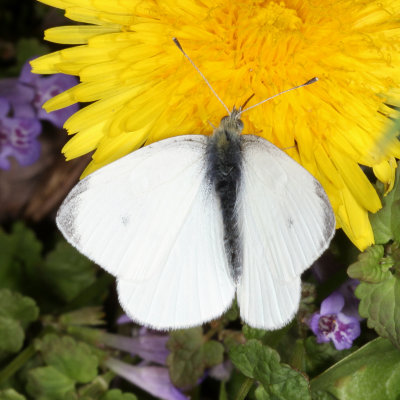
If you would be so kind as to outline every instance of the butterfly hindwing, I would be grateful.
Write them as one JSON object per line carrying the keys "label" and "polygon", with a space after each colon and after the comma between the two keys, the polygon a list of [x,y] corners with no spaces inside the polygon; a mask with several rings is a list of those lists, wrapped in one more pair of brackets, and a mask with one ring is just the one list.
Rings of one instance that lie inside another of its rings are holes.
{"label": "butterfly hindwing", "polygon": [[300,274],[317,259],[328,246],[335,230],[335,219],[327,197],[320,184],[302,167],[271,143],[257,136],[246,135],[242,137],[243,151],[243,173],[241,193],[241,217],[243,245],[243,274],[238,289],[238,299],[242,318],[252,326],[268,329],[282,326],[288,322],[297,310],[300,296]]}
{"label": "butterfly hindwing", "polygon": [[223,231],[219,206],[208,185],[205,173],[204,156],[207,137],[199,135],[192,135],[173,138],[152,144],[132,153],[92,174],[79,183],[66,198],[57,216],[57,223],[67,240],[83,253],[117,278],[120,301],[126,312],[134,319],[146,325],[161,329],[176,328],[196,325],[221,315],[230,305],[234,296],[235,288],[229,276],[227,262],[223,245]]}

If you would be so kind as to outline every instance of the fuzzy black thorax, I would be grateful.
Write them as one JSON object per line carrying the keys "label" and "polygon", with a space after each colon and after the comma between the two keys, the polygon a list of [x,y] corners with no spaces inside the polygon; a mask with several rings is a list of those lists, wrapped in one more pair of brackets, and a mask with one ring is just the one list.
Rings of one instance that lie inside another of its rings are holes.
{"label": "fuzzy black thorax", "polygon": [[241,133],[243,127],[243,123],[239,118],[240,112],[234,109],[230,115],[223,118],[219,126],[210,138],[207,147],[207,163],[208,167],[207,174],[210,183],[217,195],[219,201],[223,219],[224,231],[224,244],[229,263],[231,276],[235,283],[238,283],[242,272],[242,254],[240,233],[238,219],[238,196],[241,183],[242,167],[242,156]]}

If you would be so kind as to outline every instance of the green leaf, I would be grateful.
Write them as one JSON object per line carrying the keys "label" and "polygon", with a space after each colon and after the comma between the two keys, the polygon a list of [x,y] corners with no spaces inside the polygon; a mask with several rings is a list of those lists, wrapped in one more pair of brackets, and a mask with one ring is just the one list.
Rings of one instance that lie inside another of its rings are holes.
{"label": "green leaf", "polygon": [[350,265],[347,271],[348,275],[352,278],[372,283],[378,283],[390,277],[391,273],[389,269],[391,265],[387,265],[380,263],[384,257],[384,247],[381,245],[375,245],[367,248],[365,252],[361,253],[358,257],[358,261]]}
{"label": "green leaf", "polygon": [[[326,392],[340,400],[360,400],[373,399],[398,400],[400,393],[400,351],[397,349],[386,339],[378,338],[368,343],[364,346],[339,362],[311,381],[311,387],[313,394]],[[314,397],[321,400],[330,397]]]}
{"label": "green leaf", "polygon": [[312,400],[338,400],[338,398],[327,392],[323,391],[313,391],[312,394]]}
{"label": "green leaf", "polygon": [[137,398],[134,394],[128,393],[123,393],[118,389],[114,389],[110,390],[103,395],[100,400],[136,400]]}
{"label": "green leaf", "polygon": [[53,293],[65,302],[69,302],[85,289],[89,287],[95,280],[95,266],[91,261],[82,255],[66,242],[63,241],[58,243],[55,249],[47,255],[45,262],[43,266],[43,270],[47,283],[52,289]]}
{"label": "green leaf", "polygon": [[22,348],[25,335],[20,323],[14,319],[0,316],[0,356],[18,352]]}
{"label": "green leaf", "polygon": [[393,275],[388,279],[376,284],[360,283],[355,292],[356,296],[360,299],[359,312],[360,316],[367,318],[368,327],[375,329],[379,335],[390,340],[395,346],[400,347],[400,280]]}
{"label": "green leaf", "polygon": [[18,352],[22,348],[25,337],[24,328],[31,322],[37,319],[39,311],[33,299],[11,291],[7,289],[0,289],[0,356]]}
{"label": "green leaf", "polygon": [[256,400],[271,400],[271,396],[268,393],[264,388],[263,386],[260,386],[256,388],[255,393]]}
{"label": "green leaf", "polygon": [[69,378],[53,366],[47,366],[45,367],[40,367],[30,370],[28,374],[27,391],[36,400],[66,400],[68,394],[72,394],[75,389],[74,381]]}
{"label": "green leaf", "polygon": [[253,328],[247,325],[243,325],[242,330],[242,331],[244,335],[247,340],[256,339],[262,341],[268,332],[269,331],[266,331],[261,329]]}
{"label": "green leaf", "polygon": [[0,316],[7,317],[11,318],[25,325],[36,320],[39,314],[39,310],[34,300],[29,297],[23,296],[20,293],[12,292],[6,289],[0,289]]}
{"label": "green leaf", "polygon": [[370,214],[369,217],[373,230],[376,244],[384,244],[393,239],[400,240],[400,227],[399,223],[400,209],[399,205],[400,197],[400,186],[399,182],[400,176],[400,171],[397,167],[394,186],[391,192],[390,192],[385,196],[383,196],[384,189],[382,184],[378,184],[378,191],[381,193],[382,209],[374,214]]}
{"label": "green leaf", "polygon": [[217,365],[222,363],[223,362],[223,358],[224,348],[222,344],[216,341],[212,340],[211,340],[203,344],[203,359],[206,366],[209,367]]}
{"label": "green leaf", "polygon": [[35,342],[36,348],[41,352],[46,364],[52,366],[69,378],[70,380],[81,383],[87,383],[91,381],[97,376],[99,360],[94,349],[85,343],[76,341],[72,338],[67,336],[59,337],[53,334],[48,334],[42,339]]}
{"label": "green leaf", "polygon": [[26,400],[26,398],[22,395],[18,393],[13,389],[8,389],[0,391],[0,400]]}
{"label": "green leaf", "polygon": [[[279,355],[275,350],[263,345],[257,340],[249,340],[246,344],[238,346],[230,350],[230,357],[235,366],[246,376],[258,380],[262,385],[264,390],[271,398],[292,400],[301,399],[311,399],[308,384],[308,382],[303,375],[285,364],[280,363],[280,359]],[[259,391],[258,396],[265,396],[259,398],[267,398],[263,392]]]}
{"label": "green leaf", "polygon": [[10,235],[1,230],[0,231],[0,288],[8,288],[14,290],[20,290],[28,286],[30,280],[34,275],[36,266],[40,263],[41,259],[40,252],[41,254],[42,245],[37,239],[33,231],[25,227],[23,223],[18,222],[13,225]]}
{"label": "green leaf", "polygon": [[356,296],[360,299],[359,312],[361,317],[367,318],[367,323],[369,327],[375,329],[380,336],[387,338],[396,346],[400,348],[400,246],[396,241],[391,244],[386,246],[386,255],[384,246],[378,245],[372,246],[359,256],[359,260],[348,268],[348,273],[351,277],[361,280],[355,292]]}
{"label": "green leaf", "polygon": [[94,325],[96,326],[105,324],[104,317],[104,313],[101,307],[85,307],[64,314],[60,316],[59,321],[61,323],[64,325]]}
{"label": "green leaf", "polygon": [[188,329],[171,332],[167,347],[171,351],[167,359],[171,380],[177,387],[183,387],[196,384],[197,380],[203,375],[205,368],[211,367],[220,363],[223,361],[223,347],[220,343],[213,341],[206,342],[203,336],[202,327]]}
{"label": "green leaf", "polygon": [[246,376],[250,378],[255,378],[254,370],[258,362],[261,360],[265,361],[268,357],[273,363],[279,363],[280,358],[277,352],[270,352],[266,355],[263,354],[263,348],[271,350],[265,346],[263,346],[258,340],[252,339],[243,345],[239,345],[231,349],[229,354],[231,360],[236,367]]}

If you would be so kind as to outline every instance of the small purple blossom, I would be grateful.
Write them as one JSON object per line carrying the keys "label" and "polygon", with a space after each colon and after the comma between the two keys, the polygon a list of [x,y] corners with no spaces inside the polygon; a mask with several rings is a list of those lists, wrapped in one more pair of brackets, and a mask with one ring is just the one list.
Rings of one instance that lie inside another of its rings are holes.
{"label": "small purple blossom", "polygon": [[113,372],[151,394],[157,398],[165,400],[187,400],[188,398],[178,389],[173,385],[170,379],[168,368],[156,366],[134,366],[126,363],[114,358],[109,358],[105,363]]}
{"label": "small purple blossom", "polygon": [[338,351],[351,348],[353,342],[360,334],[360,326],[359,319],[353,316],[346,315],[343,311],[345,304],[344,296],[340,292],[336,291],[326,298],[321,304],[320,312],[312,315],[309,325],[314,334],[316,335],[318,343],[324,343],[332,341]]}
{"label": "small purple blossom", "polygon": [[41,124],[36,118],[16,117],[12,118],[7,116],[10,109],[10,105],[6,98],[0,98],[0,169],[9,169],[10,167],[9,156],[13,156],[18,161],[20,165],[25,166],[32,164],[39,158],[40,152],[40,145],[36,138],[41,134]]}
{"label": "small purple blossom", "polygon": [[74,105],[59,111],[48,113],[42,109],[43,102],[69,88],[78,82],[74,77],[58,74],[51,77],[42,77],[31,73],[29,63],[26,63],[23,67],[19,78],[0,79],[0,169],[10,169],[9,156],[14,157],[23,167],[35,163],[40,156],[40,145],[36,138],[41,134],[42,127],[39,120],[47,120],[57,127],[62,127],[66,119],[78,110],[78,106]]}
{"label": "small purple blossom", "polygon": [[345,304],[342,310],[342,313],[355,318],[361,321],[363,318],[359,315],[358,311],[360,300],[356,297],[354,293],[356,289],[360,282],[356,279],[349,279],[342,284],[339,288],[338,291],[343,295]]}
{"label": "small purple blossom", "polygon": [[144,360],[148,362],[154,362],[161,365],[166,365],[166,359],[170,351],[166,348],[166,344],[169,338],[167,334],[154,333],[144,328],[136,337],[131,337],[107,333],[106,332],[102,333],[100,340],[107,346],[139,356]]}
{"label": "small purple blossom", "polygon": [[34,96],[31,103],[36,113],[38,119],[43,120],[47,120],[55,126],[61,128],[67,119],[78,110],[78,105],[76,104],[64,108],[60,110],[53,111],[49,113],[42,108],[43,104],[48,100],[52,98],[77,84],[77,79],[73,76],[62,74],[55,74],[49,77],[45,77],[31,73],[31,68],[29,63],[26,63],[23,67],[18,81],[23,85],[30,87],[34,90]]}

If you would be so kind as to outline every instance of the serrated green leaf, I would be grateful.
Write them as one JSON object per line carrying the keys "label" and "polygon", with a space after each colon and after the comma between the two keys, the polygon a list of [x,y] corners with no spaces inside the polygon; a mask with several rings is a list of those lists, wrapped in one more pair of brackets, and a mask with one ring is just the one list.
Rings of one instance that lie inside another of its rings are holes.
{"label": "serrated green leaf", "polygon": [[[267,362],[258,363],[258,364],[255,370],[255,378],[260,381],[270,395],[283,400],[302,400],[311,399],[309,387],[309,383],[303,375],[286,364],[275,364],[273,361],[269,363]],[[270,349],[271,351],[275,352],[274,350]]]}
{"label": "serrated green leaf", "polygon": [[397,201],[400,200],[400,184],[399,186],[400,173],[399,168],[397,168],[394,186],[391,192],[390,192],[385,196],[383,196],[383,184],[377,184],[378,189],[382,203],[382,209],[374,214],[370,214],[369,217],[373,230],[376,244],[384,244],[396,237],[399,239],[400,233],[398,223],[398,213],[399,211]]}
{"label": "serrated green leaf", "polygon": [[364,346],[339,362],[311,381],[312,393],[327,392],[340,400],[364,400],[373,399],[398,400],[400,393],[400,351],[394,347],[387,339],[378,338],[368,343]]}
{"label": "serrated green leaf", "polygon": [[361,282],[358,286],[355,292],[356,296],[360,299],[359,312],[360,316],[366,318],[369,327],[375,329],[379,335],[390,340],[395,346],[400,347],[400,280],[393,275],[390,275],[389,279],[376,284],[372,284]]}
{"label": "serrated green leaf", "polygon": [[358,256],[358,261],[350,265],[347,271],[348,275],[352,278],[367,282],[373,283],[377,283],[383,281],[391,276],[390,268],[380,264],[384,256],[384,247],[381,245],[375,245],[366,249],[366,251],[362,253]]}
{"label": "serrated green leaf", "polygon": [[35,342],[36,348],[41,352],[46,364],[52,366],[73,381],[81,383],[87,383],[93,380],[97,375],[98,365],[99,361],[95,350],[85,343],[76,341],[70,336],[59,337],[53,334],[48,334],[42,339]]}
{"label": "serrated green leaf", "polygon": [[10,353],[16,353],[22,348],[25,335],[20,323],[12,318],[4,317],[0,316],[0,356]]}
{"label": "serrated green leaf", "polygon": [[20,290],[26,286],[32,276],[34,276],[35,268],[40,262],[41,258],[40,254],[42,249],[42,245],[37,239],[33,231],[27,228],[23,223],[18,222],[13,225],[10,235],[1,230],[0,231],[0,288],[6,288],[14,290]]}
{"label": "serrated green leaf", "polygon": [[29,323],[34,321],[38,318],[39,310],[34,300],[29,297],[23,296],[19,293],[13,292],[7,289],[0,289],[0,316],[8,317],[20,322],[24,326]]}
{"label": "serrated green leaf", "polygon": [[72,397],[68,395],[73,393],[75,389],[74,381],[52,366],[48,366],[44,367],[40,367],[30,370],[28,374],[27,391],[36,400],[66,400],[67,397]]}
{"label": "serrated green leaf", "polygon": [[308,383],[304,376],[287,365],[280,363],[280,359],[279,355],[275,350],[263,345],[257,340],[249,340],[246,344],[238,346],[230,350],[230,357],[235,366],[247,377],[256,379],[262,384],[265,391],[271,398],[292,400],[301,399],[311,399]]}
{"label": "serrated green leaf", "polygon": [[123,393],[118,389],[112,389],[107,392],[102,396],[100,400],[137,400],[137,398],[134,394],[128,393]]}
{"label": "serrated green leaf", "polygon": [[[264,359],[264,355],[262,354],[263,348],[262,344],[258,340],[252,339],[243,345],[238,345],[230,350],[229,354],[232,362],[244,375],[250,378],[255,378],[254,371],[255,367],[262,356]],[[269,353],[268,356],[275,359],[273,361],[279,363],[280,359],[278,353]]]}
{"label": "serrated green leaf", "polygon": [[261,341],[263,340],[267,333],[267,331],[255,328],[253,328],[247,325],[243,325],[242,330],[242,331],[244,335],[247,340],[256,339],[260,340]]}
{"label": "serrated green leaf", "polygon": [[29,323],[37,319],[39,312],[34,300],[28,297],[23,296],[19,293],[13,292],[7,289],[0,289],[0,357],[17,352],[22,348],[25,337],[25,333],[24,330]]}
{"label": "serrated green leaf", "polygon": [[26,400],[25,396],[22,395],[18,393],[13,389],[8,389],[0,391],[0,400]]}
{"label": "serrated green leaf", "polygon": [[[188,329],[171,332],[167,347],[171,351],[167,359],[171,380],[177,387],[184,387],[196,384],[197,380],[203,375],[205,368],[215,365],[223,361],[222,355],[223,351],[222,345],[217,342],[212,341],[208,342],[204,341],[202,327]],[[213,350],[217,354],[212,354]]]}
{"label": "serrated green leaf", "polygon": [[48,285],[51,287],[54,294],[66,302],[70,301],[95,281],[95,268],[93,263],[88,259],[82,255],[65,241],[58,243],[55,249],[47,255],[46,259],[43,266],[43,272]]}

